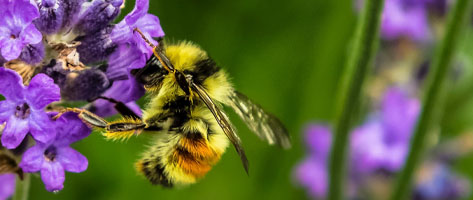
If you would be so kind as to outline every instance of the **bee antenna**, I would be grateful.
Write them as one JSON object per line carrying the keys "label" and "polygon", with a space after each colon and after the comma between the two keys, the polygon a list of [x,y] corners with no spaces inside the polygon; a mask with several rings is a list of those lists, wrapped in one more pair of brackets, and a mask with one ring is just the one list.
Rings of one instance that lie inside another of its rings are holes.
{"label": "bee antenna", "polygon": [[135,32],[135,31],[139,33],[144,40],[150,47],[154,49],[155,47],[155,45],[150,42],[146,37],[141,30],[136,27],[132,30]]}

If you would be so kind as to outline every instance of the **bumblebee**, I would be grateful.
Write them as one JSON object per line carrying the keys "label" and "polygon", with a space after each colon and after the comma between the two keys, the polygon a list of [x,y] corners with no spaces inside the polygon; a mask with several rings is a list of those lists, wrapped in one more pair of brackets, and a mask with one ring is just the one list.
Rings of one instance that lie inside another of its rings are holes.
{"label": "bumblebee", "polygon": [[270,144],[276,144],[284,148],[291,146],[288,132],[279,120],[271,114],[267,113],[258,105],[254,103],[244,95],[234,90],[225,72],[198,46],[189,42],[182,42],[165,46],[161,41],[157,47],[151,44],[139,30],[135,29],[153,49],[153,54],[144,67],[131,72],[135,77],[137,81],[144,85],[150,99],[144,110],[141,118],[125,107],[123,103],[117,102],[112,99],[104,98],[116,103],[116,108],[124,117],[117,121],[109,122],[86,110],[74,108],[65,109],[62,113],[69,111],[76,112],[83,121],[92,126],[104,129],[104,134],[107,138],[116,139],[125,139],[143,132],[148,132],[155,136],[150,147],[136,163],[136,169],[146,177],[151,183],[169,187],[194,183],[201,178],[217,163],[231,141],[241,159],[244,169],[248,174],[248,161],[238,136],[227,116],[221,109],[223,104],[232,107],[254,133]]}

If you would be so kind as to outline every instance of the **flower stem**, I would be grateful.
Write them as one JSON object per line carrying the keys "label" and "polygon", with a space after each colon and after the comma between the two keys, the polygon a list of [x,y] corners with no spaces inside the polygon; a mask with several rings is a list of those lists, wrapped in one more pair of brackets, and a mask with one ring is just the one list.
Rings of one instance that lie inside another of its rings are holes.
{"label": "flower stem", "polygon": [[334,132],[335,139],[332,148],[330,162],[330,189],[328,195],[328,199],[334,200],[343,199],[345,169],[346,155],[346,149],[349,139],[349,132],[351,128],[352,122],[360,103],[360,95],[365,77],[370,67],[378,45],[378,38],[381,14],[383,8],[384,0],[365,0],[364,8],[361,15],[361,19],[358,22],[352,48],[350,52],[348,61],[345,67],[341,85],[337,101]]}
{"label": "flower stem", "polygon": [[445,36],[436,52],[433,63],[431,73],[429,74],[426,92],[423,100],[422,109],[410,146],[410,151],[403,170],[399,176],[395,187],[391,197],[392,200],[406,199],[410,193],[412,175],[422,158],[425,139],[428,131],[434,123],[438,120],[437,117],[440,113],[442,109],[443,95],[445,89],[444,83],[449,71],[454,51],[457,45],[457,41],[460,35],[463,23],[467,15],[471,10],[471,0],[456,0],[454,6],[449,13]]}
{"label": "flower stem", "polygon": [[26,173],[25,172],[23,180],[22,180],[17,177],[16,179],[16,183],[15,192],[13,198],[13,200],[27,200],[28,198],[30,183],[30,174]]}

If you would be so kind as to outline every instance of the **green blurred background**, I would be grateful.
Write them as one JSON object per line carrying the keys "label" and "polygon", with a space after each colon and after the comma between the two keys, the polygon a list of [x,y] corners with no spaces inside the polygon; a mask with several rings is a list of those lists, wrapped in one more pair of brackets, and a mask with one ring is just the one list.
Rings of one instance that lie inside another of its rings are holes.
{"label": "green blurred background", "polygon": [[[167,39],[171,41],[190,40],[200,45],[229,73],[236,88],[280,118],[287,127],[293,139],[293,148],[286,151],[266,144],[251,133],[237,116],[232,113],[230,117],[238,129],[250,162],[250,176],[246,175],[236,153],[232,147],[228,149],[218,164],[197,184],[182,188],[168,189],[152,185],[135,171],[133,163],[138,159],[149,143],[149,136],[134,137],[125,142],[117,142],[107,141],[97,132],[73,146],[89,159],[89,166],[86,172],[80,174],[66,173],[65,188],[57,194],[47,192],[38,174],[33,176],[30,194],[31,199],[237,199],[307,199],[305,190],[296,185],[292,175],[295,165],[305,157],[302,134],[305,126],[308,122],[325,121],[331,118],[336,89],[354,27],[356,18],[351,0],[297,0],[287,1],[253,0],[227,1],[205,0],[196,1],[176,0],[171,1],[151,0],[149,12],[159,17]],[[133,8],[134,1],[126,0],[127,8],[122,12],[121,18]]]}

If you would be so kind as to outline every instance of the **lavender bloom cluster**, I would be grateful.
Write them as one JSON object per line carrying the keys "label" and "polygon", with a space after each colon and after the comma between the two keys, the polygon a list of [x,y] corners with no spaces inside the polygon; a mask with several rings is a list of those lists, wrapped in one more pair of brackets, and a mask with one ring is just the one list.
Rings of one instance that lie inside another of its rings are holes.
{"label": "lavender bloom cluster", "polygon": [[[31,137],[34,141],[34,145],[29,147],[22,155],[19,166],[26,174],[39,172],[48,192],[62,190],[65,177],[65,171],[77,173],[85,171],[89,163],[86,157],[69,146],[73,143],[83,139],[91,133],[91,129],[87,126],[73,113],[66,113],[55,119],[56,112],[52,108],[55,102],[83,100],[90,101],[89,109],[102,117],[116,114],[112,104],[105,101],[95,100],[100,96],[116,99],[129,105],[139,115],[141,111],[135,102],[144,94],[144,88],[129,74],[132,69],[141,68],[152,54],[152,50],[133,29],[138,28],[149,38],[165,36],[157,16],[148,14],[149,0],[136,0],[134,10],[116,25],[112,23],[119,14],[123,5],[123,0],[0,0],[0,12],[3,16],[0,20],[0,93],[6,100],[0,101],[0,124],[5,126],[1,134],[1,145],[7,149],[17,148]],[[11,173],[0,176],[0,199],[4,199],[13,193],[14,177]]]}
{"label": "lavender bloom cluster", "polygon": [[[365,123],[358,127],[350,134],[351,138],[349,164],[349,168],[348,195],[354,199],[358,199],[358,191],[362,191],[363,183],[371,177],[383,172],[389,174],[395,173],[402,168],[408,152],[410,140],[416,120],[420,110],[419,100],[413,98],[409,98],[404,92],[397,88],[389,88],[384,94],[379,111],[373,114]],[[306,144],[308,148],[308,154],[305,159],[295,168],[295,176],[298,182],[303,186],[307,188],[310,195],[315,198],[324,198],[328,188],[328,162],[332,139],[331,129],[327,126],[318,124],[311,124],[306,131]],[[456,175],[445,166],[442,172],[436,171],[437,169],[432,170],[432,176],[424,179],[430,181],[419,182],[416,194],[419,198],[429,195],[434,199],[442,199],[446,196],[450,198],[463,196],[465,190],[458,189],[465,184],[447,184],[460,182]],[[444,183],[441,187],[445,186],[444,190],[436,190],[437,193],[432,192],[432,187],[437,186],[440,182]],[[443,177],[436,176],[441,173]]]}
{"label": "lavender bloom cluster", "polygon": [[[416,41],[426,41],[432,38],[429,22],[429,13],[434,12],[444,12],[447,0],[386,0],[384,6],[381,22],[381,37],[386,40],[394,40],[402,37],[406,37]],[[362,0],[356,2],[358,8],[361,8]]]}

